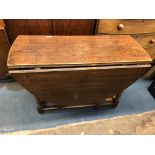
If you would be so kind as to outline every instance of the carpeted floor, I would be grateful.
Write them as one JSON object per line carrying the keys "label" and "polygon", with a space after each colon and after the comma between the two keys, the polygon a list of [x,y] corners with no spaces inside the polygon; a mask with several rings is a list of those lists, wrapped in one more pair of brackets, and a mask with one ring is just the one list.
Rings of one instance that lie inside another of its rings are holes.
{"label": "carpeted floor", "polygon": [[101,108],[96,110],[92,108],[82,109],[68,109],[47,113],[42,115],[38,114],[35,108],[35,100],[33,96],[27,91],[17,83],[10,83],[6,84],[2,83],[0,85],[0,133],[19,131],[20,130],[29,130],[47,128],[54,127],[60,125],[79,122],[85,121],[89,121],[98,119],[109,118],[125,115],[140,113],[152,110],[155,110],[155,101],[148,91],[147,89],[151,82],[151,81],[141,79],[124,91],[120,99],[120,103],[116,109],[107,109]]}
{"label": "carpeted floor", "polygon": [[155,135],[155,109],[154,111],[144,112],[144,113],[128,115],[110,118],[106,118],[102,119],[87,121],[77,123],[73,123],[50,128],[41,129],[33,130],[27,130],[19,131],[8,133],[0,133],[0,134],[9,135]]}

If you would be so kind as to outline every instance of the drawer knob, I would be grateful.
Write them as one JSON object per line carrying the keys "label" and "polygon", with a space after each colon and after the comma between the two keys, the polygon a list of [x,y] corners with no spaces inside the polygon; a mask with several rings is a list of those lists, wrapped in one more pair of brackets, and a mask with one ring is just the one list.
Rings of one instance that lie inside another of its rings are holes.
{"label": "drawer knob", "polygon": [[150,42],[152,44],[154,44],[155,43],[155,39],[151,39]]}
{"label": "drawer knob", "polygon": [[118,30],[123,30],[125,26],[123,24],[119,24],[118,26]]}

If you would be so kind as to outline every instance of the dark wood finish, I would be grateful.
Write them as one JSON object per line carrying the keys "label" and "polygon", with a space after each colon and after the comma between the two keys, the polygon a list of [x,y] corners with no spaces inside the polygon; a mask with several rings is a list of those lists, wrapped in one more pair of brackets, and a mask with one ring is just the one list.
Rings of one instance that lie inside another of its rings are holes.
{"label": "dark wood finish", "polygon": [[49,34],[53,35],[53,22],[52,20],[44,19],[40,20],[42,19],[37,20],[39,19],[32,19],[34,20],[30,19],[5,19],[4,22],[5,22],[7,34],[11,44],[12,44],[16,37],[19,35],[49,35]]}
{"label": "dark wood finish", "polygon": [[6,34],[4,25],[2,21],[0,19],[0,80],[3,79],[7,78],[8,77],[7,73],[8,75],[7,60],[7,56],[9,51],[10,45]]}
{"label": "dark wood finish", "polygon": [[95,31],[96,21],[97,20],[91,19],[83,19],[85,20],[77,19],[57,19],[53,20],[53,31],[54,35],[93,35]]}
{"label": "dark wood finish", "polygon": [[[139,78],[145,74],[151,66],[151,60],[148,54],[141,48],[139,44],[130,37],[121,35],[122,36],[56,36],[52,37],[42,36],[19,36],[14,43],[10,51],[8,60],[9,72],[18,82],[35,96],[37,100],[38,111],[47,110],[51,108],[58,109],[61,107],[66,107],[93,106],[104,105],[107,98],[120,93],[126,88]],[[113,106],[116,106],[118,102],[117,96],[114,100]]]}
{"label": "dark wood finish", "polygon": [[92,66],[114,64],[133,64],[150,62],[152,60],[149,56],[140,45],[129,36],[125,35],[120,35],[116,36],[112,35],[111,36],[105,35],[107,36],[19,36],[16,40],[11,48],[9,55],[8,65],[9,67],[18,68],[28,67],[32,68],[33,66],[37,67],[44,67],[77,66]]}
{"label": "dark wood finish", "polygon": [[152,20],[150,19],[148,20],[147,18],[146,20],[142,19],[125,19],[113,20],[100,19],[98,25],[97,34],[101,33],[108,34],[137,34],[150,33],[154,33],[155,31],[155,21],[153,18]]}
{"label": "dark wood finish", "polygon": [[149,79],[155,79],[155,65],[153,65],[153,67],[145,74],[144,78]]}
{"label": "dark wood finish", "polygon": [[90,35],[94,34],[94,32],[96,24],[96,20],[94,19],[6,19],[5,21],[6,29],[9,39],[11,43],[12,44],[15,39],[18,35]]}
{"label": "dark wood finish", "polygon": [[118,93],[122,91],[147,72],[150,66],[148,65],[134,65],[136,66],[130,65],[132,66],[123,66],[119,67],[115,66],[105,67],[85,67],[81,68],[51,69],[36,70],[16,71],[10,71],[10,74],[21,84],[37,98],[48,103],[48,107],[55,105],[57,105],[61,107],[64,106],[90,105],[103,104],[106,98]]}

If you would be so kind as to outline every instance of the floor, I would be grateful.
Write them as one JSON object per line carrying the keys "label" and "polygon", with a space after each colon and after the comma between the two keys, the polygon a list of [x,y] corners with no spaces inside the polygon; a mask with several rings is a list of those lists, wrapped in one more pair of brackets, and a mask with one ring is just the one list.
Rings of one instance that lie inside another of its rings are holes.
{"label": "floor", "polygon": [[51,128],[42,129],[34,130],[28,130],[6,133],[4,134],[11,135],[155,135],[155,110],[138,114],[127,115],[116,117],[104,119],[100,119],[96,120],[82,122],[63,125]]}
{"label": "floor", "polygon": [[21,86],[17,82],[9,83],[1,83],[0,86],[0,133],[6,133],[27,130],[33,130],[38,129],[49,128],[67,124],[81,122],[98,120],[102,119],[111,118],[128,115],[132,114],[136,114],[145,112],[155,110],[155,100],[150,94],[147,89],[152,82],[148,80],[140,79],[124,91],[120,99],[120,103],[116,109],[106,109],[102,108],[97,110],[92,108],[80,109],[66,109],[59,111],[39,115],[35,108],[35,100],[33,96]]}

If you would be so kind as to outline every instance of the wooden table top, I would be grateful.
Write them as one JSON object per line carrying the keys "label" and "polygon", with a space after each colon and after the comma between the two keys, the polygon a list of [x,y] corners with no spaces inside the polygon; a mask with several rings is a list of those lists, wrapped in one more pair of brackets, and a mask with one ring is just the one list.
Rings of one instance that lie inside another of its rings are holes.
{"label": "wooden table top", "polygon": [[130,64],[143,64],[150,63],[152,60],[145,50],[137,43],[134,39],[127,35],[114,35],[80,36],[56,36],[32,35],[19,35],[13,44],[10,50],[8,60],[8,67],[11,68],[37,67],[35,66],[44,67],[50,67],[73,66],[90,66],[107,65]]}

